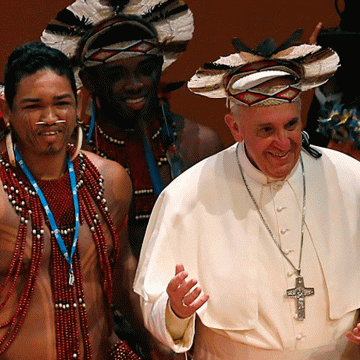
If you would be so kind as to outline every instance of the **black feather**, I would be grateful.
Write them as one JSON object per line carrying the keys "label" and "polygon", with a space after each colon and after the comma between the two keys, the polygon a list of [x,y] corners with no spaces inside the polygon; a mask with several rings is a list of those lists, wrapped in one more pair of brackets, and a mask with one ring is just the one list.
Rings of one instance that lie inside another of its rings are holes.
{"label": "black feather", "polygon": [[55,19],[61,23],[62,23],[71,27],[78,28],[86,30],[88,30],[93,27],[92,23],[88,18],[82,17],[81,18],[68,9],[64,9],[58,13]]}
{"label": "black feather", "polygon": [[229,66],[224,64],[213,63],[209,62],[202,65],[202,69],[205,70],[229,70],[233,68]]}
{"label": "black feather", "polygon": [[275,39],[269,38],[267,39],[266,39],[261,43],[256,46],[255,53],[265,58],[269,58],[270,57],[275,53],[276,49]]}
{"label": "black feather", "polygon": [[303,29],[297,29],[292,35],[279,46],[277,48],[275,52],[276,53],[285,49],[291,46],[293,46],[296,41],[299,40],[303,33]]}
{"label": "black feather", "polygon": [[270,38],[265,39],[262,43],[258,44],[255,49],[252,49],[245,44],[238,38],[233,38],[232,43],[236,50],[240,52],[243,51],[251,53],[265,58],[269,58],[276,53],[287,48],[291,46],[302,36],[303,30],[298,28],[294,33],[279,46],[277,47],[274,39]]}
{"label": "black feather", "polygon": [[238,38],[233,38],[232,41],[232,43],[236,50],[240,52],[242,51],[247,52],[254,54],[256,54],[256,52],[245,44]]}
{"label": "black feather", "polygon": [[169,0],[159,4],[155,5],[153,9],[152,9],[147,13],[142,16],[145,19],[152,22],[160,21],[162,20],[186,11],[188,10],[188,6],[180,0]]}
{"label": "black feather", "polygon": [[109,4],[114,10],[116,14],[117,14],[121,13],[128,4],[129,4],[130,0],[109,0]]}

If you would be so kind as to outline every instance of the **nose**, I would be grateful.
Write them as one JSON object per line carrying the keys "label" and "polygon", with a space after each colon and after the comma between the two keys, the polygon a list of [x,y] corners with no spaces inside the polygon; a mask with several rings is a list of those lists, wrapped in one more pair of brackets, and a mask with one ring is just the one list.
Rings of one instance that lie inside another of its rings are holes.
{"label": "nose", "polygon": [[51,125],[55,123],[59,118],[56,113],[56,110],[52,107],[47,107],[43,112],[41,117],[41,121],[42,121],[48,125]]}
{"label": "nose", "polygon": [[143,88],[143,83],[139,77],[134,74],[130,74],[127,80],[126,87],[126,89],[129,91],[137,92]]}
{"label": "nose", "polygon": [[288,133],[286,130],[282,130],[278,132],[277,132],[274,139],[274,142],[279,149],[284,150],[288,149],[290,144],[290,138]]}

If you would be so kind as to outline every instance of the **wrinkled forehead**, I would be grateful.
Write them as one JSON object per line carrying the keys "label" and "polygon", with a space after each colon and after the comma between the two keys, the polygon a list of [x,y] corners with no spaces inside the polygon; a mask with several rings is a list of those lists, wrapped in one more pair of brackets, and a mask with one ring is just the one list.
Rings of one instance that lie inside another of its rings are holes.
{"label": "wrinkled forehead", "polygon": [[289,122],[294,120],[301,121],[301,101],[296,101],[298,102],[285,103],[269,106],[255,106],[251,107],[238,104],[234,106],[231,110],[231,112],[239,124],[243,126],[249,127],[253,127],[259,125],[270,124],[275,125],[285,125]]}

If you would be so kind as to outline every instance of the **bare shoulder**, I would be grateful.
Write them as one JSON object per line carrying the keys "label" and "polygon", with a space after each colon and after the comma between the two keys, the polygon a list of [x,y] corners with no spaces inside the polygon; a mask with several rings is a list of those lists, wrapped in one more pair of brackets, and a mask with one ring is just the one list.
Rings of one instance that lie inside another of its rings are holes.
{"label": "bare shoulder", "polygon": [[129,176],[125,169],[118,163],[114,161],[103,158],[93,153],[86,151],[82,151],[90,160],[96,167],[104,178],[105,184],[105,188],[111,191],[112,195],[117,199],[121,198],[126,201],[126,197],[127,198],[131,199],[132,189],[131,181]]}
{"label": "bare shoulder", "polygon": [[202,141],[207,142],[209,142],[223,146],[223,143],[219,135],[212,129],[206,126],[193,121],[187,118],[184,118],[184,132],[188,134],[189,135],[195,136],[195,133]]}
{"label": "bare shoulder", "polygon": [[203,159],[220,151],[224,149],[224,144],[222,140],[218,134],[212,129],[208,127],[195,122],[189,119],[185,118],[183,120],[183,126],[180,132],[179,146],[183,154],[185,154],[189,161],[188,165],[190,166]]}

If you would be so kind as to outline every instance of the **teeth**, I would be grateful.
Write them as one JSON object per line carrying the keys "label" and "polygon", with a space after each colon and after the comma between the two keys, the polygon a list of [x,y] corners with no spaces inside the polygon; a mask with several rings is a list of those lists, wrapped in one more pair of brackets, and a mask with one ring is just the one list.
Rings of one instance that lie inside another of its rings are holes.
{"label": "teeth", "polygon": [[58,131],[54,131],[50,132],[47,132],[43,133],[43,135],[48,136],[54,135],[58,134]]}
{"label": "teeth", "polygon": [[130,99],[126,99],[126,102],[132,104],[134,104],[142,102],[144,99],[144,97],[140,97],[142,98]]}

